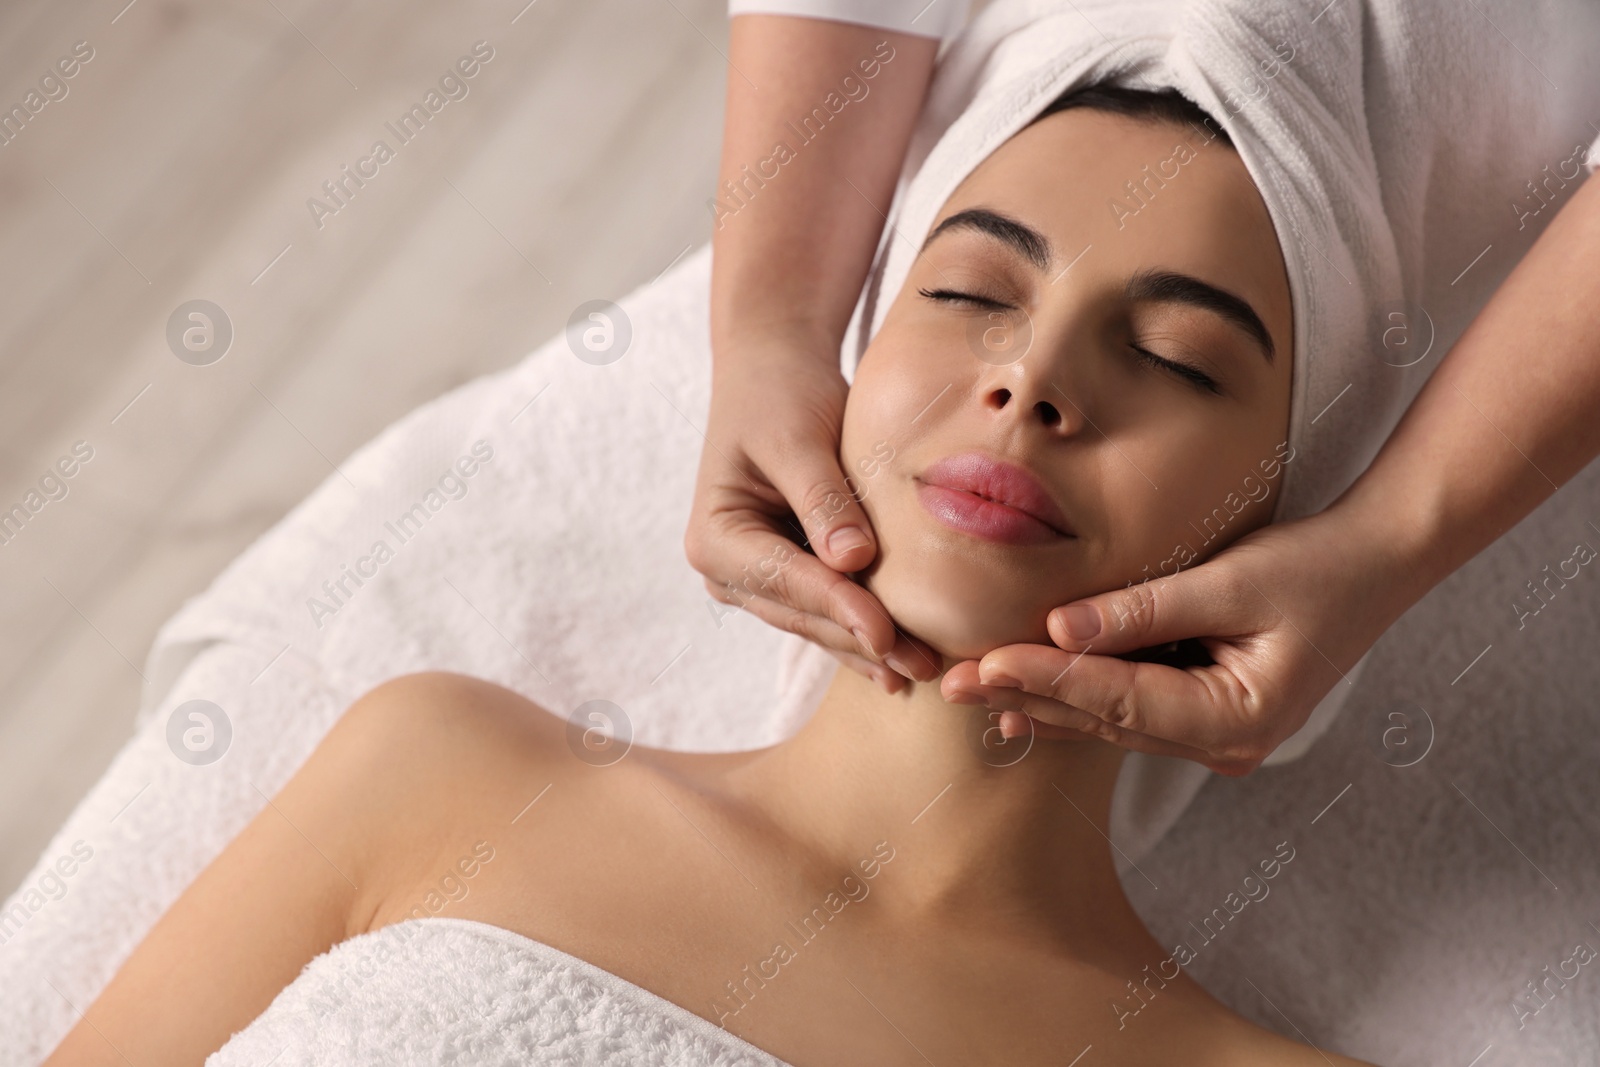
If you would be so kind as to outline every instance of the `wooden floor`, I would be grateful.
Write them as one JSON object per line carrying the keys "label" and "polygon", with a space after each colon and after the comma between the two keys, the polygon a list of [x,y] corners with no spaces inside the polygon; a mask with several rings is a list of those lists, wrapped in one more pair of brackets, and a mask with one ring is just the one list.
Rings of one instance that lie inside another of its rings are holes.
{"label": "wooden floor", "polygon": [[[458,0],[448,3],[300,0],[10,0],[0,11],[0,108],[37,107],[0,152],[0,509],[39,507],[0,547],[0,896],[7,895],[131,731],[146,653],[158,626],[353,450],[406,410],[464,380],[513,363],[561,327],[580,302],[621,296],[709,238],[727,42],[726,0]],[[205,366],[181,362],[168,342],[168,320],[180,305],[200,298],[221,307],[235,334],[224,358]],[[389,129],[477,44],[482,61],[439,94],[445,104],[405,143]],[[76,448],[93,456],[60,481],[46,475]],[[80,41],[78,62],[70,79],[45,77]],[[362,164],[382,138],[393,158]],[[323,182],[343,182],[342,207]]]}

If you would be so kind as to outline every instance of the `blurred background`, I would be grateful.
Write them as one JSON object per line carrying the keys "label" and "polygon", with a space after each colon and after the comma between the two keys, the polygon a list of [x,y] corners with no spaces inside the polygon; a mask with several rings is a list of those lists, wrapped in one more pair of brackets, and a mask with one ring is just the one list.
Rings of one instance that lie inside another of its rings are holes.
{"label": "blurred background", "polygon": [[[707,240],[721,128],[727,31],[726,0],[458,0],[449,4],[307,0],[8,0],[0,9],[0,109],[23,108],[0,126],[0,512],[23,506],[27,521],[0,528],[0,897],[8,895],[132,731],[146,657],[158,626],[364,442],[408,410],[465,380],[512,364],[560,329],[580,302],[622,296]],[[168,342],[168,318],[192,299],[215,303],[234,331],[224,358],[204,366],[181,362]],[[389,128],[431,89],[445,102],[404,144]],[[394,151],[361,186],[351,179],[380,138]],[[322,183],[344,183],[337,200]]]}

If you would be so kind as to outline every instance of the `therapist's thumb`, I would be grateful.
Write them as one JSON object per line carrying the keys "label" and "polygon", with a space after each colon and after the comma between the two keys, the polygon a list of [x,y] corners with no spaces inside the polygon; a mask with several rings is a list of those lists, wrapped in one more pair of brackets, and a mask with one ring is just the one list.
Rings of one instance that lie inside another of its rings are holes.
{"label": "therapist's thumb", "polygon": [[1110,655],[1126,653],[1187,638],[1209,636],[1216,623],[1215,610],[1206,609],[1219,601],[1207,592],[1205,576],[1188,570],[1077,601],[1050,611],[1046,627],[1052,640],[1064,650]]}
{"label": "therapist's thumb", "polygon": [[833,452],[818,447],[812,455],[791,457],[786,470],[769,472],[769,476],[801,522],[810,548],[822,561],[841,573],[853,573],[867,567],[876,556],[876,541],[869,520],[850,488]]}

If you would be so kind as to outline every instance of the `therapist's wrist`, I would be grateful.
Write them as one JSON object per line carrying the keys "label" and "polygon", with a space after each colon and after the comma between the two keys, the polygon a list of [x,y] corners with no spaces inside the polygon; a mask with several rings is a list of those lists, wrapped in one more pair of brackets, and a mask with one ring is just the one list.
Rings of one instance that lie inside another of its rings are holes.
{"label": "therapist's wrist", "polygon": [[839,371],[839,358],[843,334],[821,321],[774,316],[765,318],[753,317],[719,327],[714,322],[712,332],[713,378],[750,373],[780,374]]}
{"label": "therapist's wrist", "polygon": [[1367,576],[1381,601],[1371,605],[1374,617],[1381,617],[1384,630],[1455,570],[1454,553],[1449,537],[1452,526],[1433,497],[1424,492],[1403,492],[1364,476],[1319,516],[1333,527],[1339,540],[1354,550],[1354,554],[1369,571]]}

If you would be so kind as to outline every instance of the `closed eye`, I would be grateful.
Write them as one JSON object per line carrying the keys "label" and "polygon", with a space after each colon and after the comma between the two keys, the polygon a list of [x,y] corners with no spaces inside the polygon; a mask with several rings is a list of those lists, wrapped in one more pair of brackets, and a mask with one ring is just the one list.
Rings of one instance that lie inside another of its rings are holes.
{"label": "closed eye", "polygon": [[928,299],[941,302],[952,303],[964,303],[987,308],[1009,309],[1009,305],[993,299],[948,289],[931,290],[919,287],[918,293]]}
{"label": "closed eye", "polygon": [[1211,393],[1220,395],[1221,391],[1214,380],[1204,373],[1189,365],[1165,359],[1136,345],[1129,345],[1143,362],[1169,371],[1190,382],[1199,388]]}

